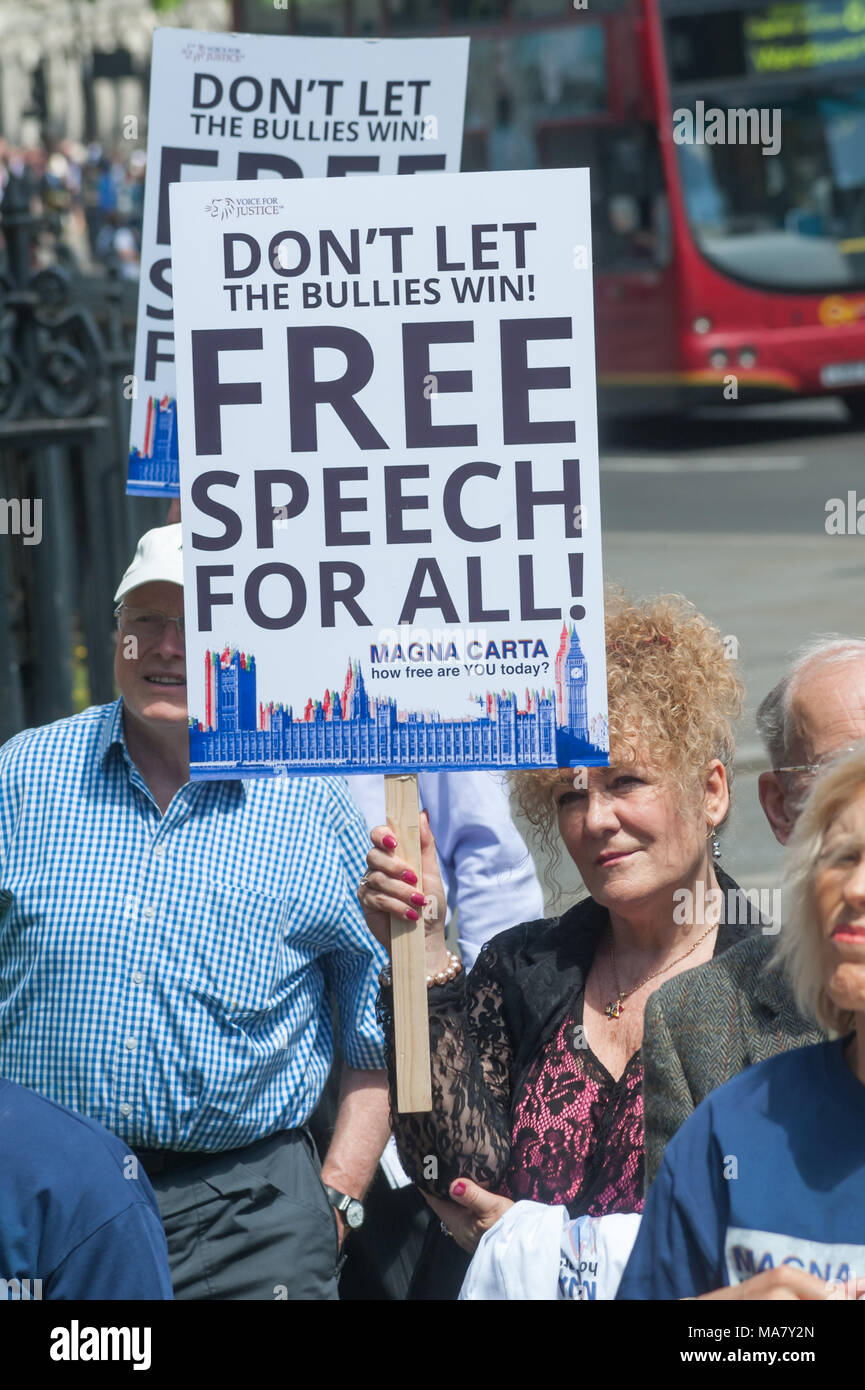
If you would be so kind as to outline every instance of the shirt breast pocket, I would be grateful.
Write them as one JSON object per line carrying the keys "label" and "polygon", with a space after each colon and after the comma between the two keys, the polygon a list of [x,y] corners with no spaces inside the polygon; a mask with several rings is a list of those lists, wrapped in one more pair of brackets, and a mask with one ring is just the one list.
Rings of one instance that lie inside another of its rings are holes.
{"label": "shirt breast pocket", "polygon": [[265,1013],[273,1007],[284,981],[285,959],[285,932],[288,909],[288,901],[235,885],[213,884],[206,887],[200,895],[202,910],[197,916],[197,928],[188,944],[183,970],[184,980],[193,997],[210,1011],[242,1019]]}

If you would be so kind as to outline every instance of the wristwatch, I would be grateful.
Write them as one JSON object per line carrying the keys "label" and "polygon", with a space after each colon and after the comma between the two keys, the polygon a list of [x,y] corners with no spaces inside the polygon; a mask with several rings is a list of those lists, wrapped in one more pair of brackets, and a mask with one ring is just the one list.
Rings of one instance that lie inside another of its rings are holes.
{"label": "wristwatch", "polygon": [[362,1225],[365,1218],[365,1213],[363,1205],[359,1200],[342,1193],[327,1184],[323,1184],[328,1199],[333,1207],[341,1213],[349,1230],[358,1230]]}

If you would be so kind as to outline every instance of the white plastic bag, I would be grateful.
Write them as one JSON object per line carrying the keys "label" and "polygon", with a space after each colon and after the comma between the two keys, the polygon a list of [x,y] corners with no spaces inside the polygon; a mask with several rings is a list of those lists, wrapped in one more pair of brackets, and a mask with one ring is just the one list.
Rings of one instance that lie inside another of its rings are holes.
{"label": "white plastic bag", "polygon": [[570,1220],[565,1207],[522,1201],[514,1204],[481,1240],[460,1291],[459,1300],[483,1300],[552,1301],[558,1299],[588,1301],[613,1299],[636,1236],[641,1218],[635,1213]]}

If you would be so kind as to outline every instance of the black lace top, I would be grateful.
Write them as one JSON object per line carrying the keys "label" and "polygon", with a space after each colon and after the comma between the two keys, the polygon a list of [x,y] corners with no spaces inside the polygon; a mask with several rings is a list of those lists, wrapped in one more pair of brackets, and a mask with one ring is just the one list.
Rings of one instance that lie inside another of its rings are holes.
{"label": "black lace top", "polygon": [[[451,1181],[462,1175],[487,1189],[567,1205],[572,1216],[639,1210],[643,1181],[642,1064],[637,1051],[617,1082],[587,1048],[573,1047],[573,1028],[581,1021],[585,982],[599,940],[609,920],[606,910],[588,898],[560,917],[514,927],[485,944],[471,972],[428,992],[433,1108],[429,1113],[398,1114],[392,1105],[392,1125],[402,1165],[422,1190],[447,1198]],[[379,1019],[385,1035],[392,1097],[396,1094],[391,986],[379,996]],[[756,930],[752,924],[730,924],[719,929],[715,954]],[[726,892],[737,885],[720,869],[717,880]]]}
{"label": "black lace top", "polygon": [[513,1046],[503,1019],[501,993],[495,977],[496,954],[488,943],[482,950],[468,979],[462,974],[449,984],[429,989],[430,1046],[432,1065],[432,1111],[399,1115],[393,1107],[396,1086],[391,987],[382,987],[378,1014],[387,1044],[392,1126],[402,1164],[422,1189],[447,1198],[450,1183],[460,1175],[469,1177],[488,1189],[496,1189],[504,1176],[510,1152],[510,1092]]}

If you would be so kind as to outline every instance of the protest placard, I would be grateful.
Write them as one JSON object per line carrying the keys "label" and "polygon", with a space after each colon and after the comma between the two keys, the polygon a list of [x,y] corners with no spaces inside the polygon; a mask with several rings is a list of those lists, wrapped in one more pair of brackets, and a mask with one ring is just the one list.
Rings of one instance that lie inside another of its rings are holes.
{"label": "protest placard", "polygon": [[247,184],[175,185],[171,192],[176,272],[176,320],[192,778],[300,772],[605,765],[608,759],[588,182],[584,169],[375,180],[305,182],[291,198]]}
{"label": "protest placard", "polygon": [[[264,199],[274,180],[380,174],[408,174],[459,169],[469,45],[468,38],[369,40],[212,33],[166,28],[154,32],[137,330],[132,391],[128,493],[178,496],[176,393],[175,382],[169,187],[174,181],[259,180]],[[228,190],[213,197],[215,219],[229,211]],[[280,194],[282,205],[291,207],[292,189]],[[249,203],[238,214],[249,215]]]}

